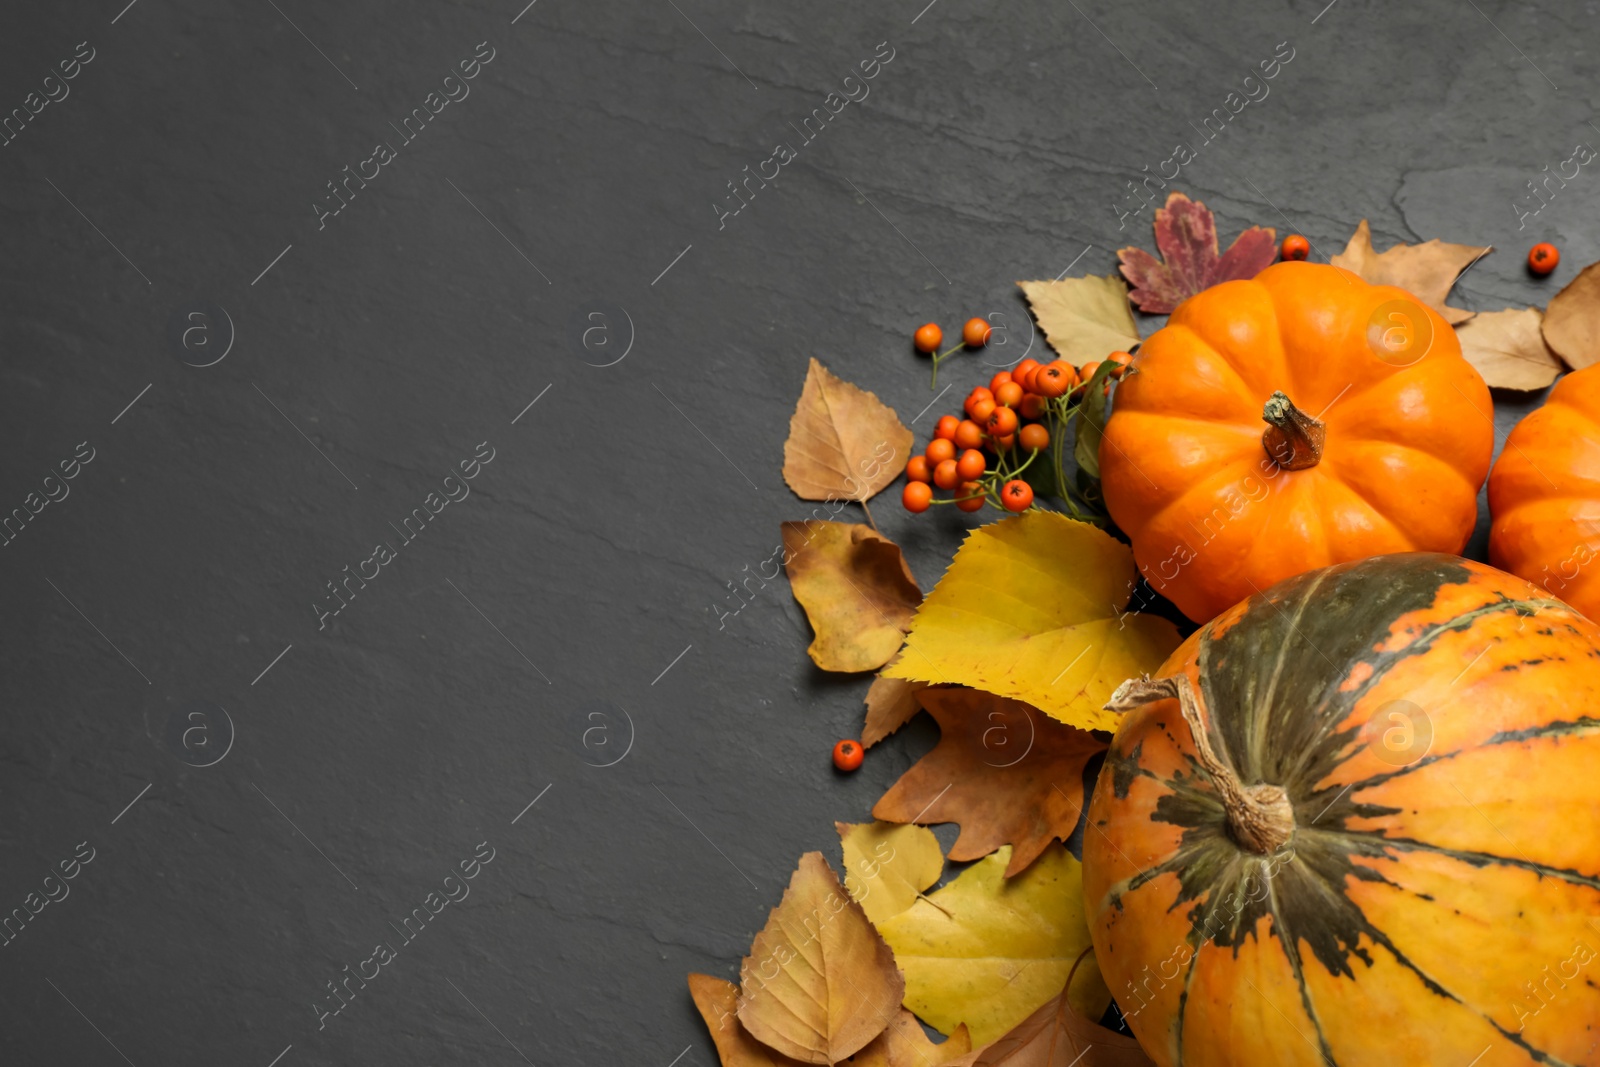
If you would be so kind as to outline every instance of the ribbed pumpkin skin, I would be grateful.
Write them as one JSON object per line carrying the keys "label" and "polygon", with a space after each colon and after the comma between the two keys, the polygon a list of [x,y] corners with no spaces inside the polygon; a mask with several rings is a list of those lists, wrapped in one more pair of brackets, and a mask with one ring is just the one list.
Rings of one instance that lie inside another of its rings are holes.
{"label": "ribbed pumpkin skin", "polygon": [[[1177,308],[1167,325],[1145,341],[1118,389],[1099,452],[1103,491],[1111,517],[1128,534],[1142,575],[1192,619],[1202,623],[1244,598],[1296,573],[1373,555],[1409,551],[1461,552],[1475,527],[1477,494],[1488,472],[1493,448],[1492,403],[1482,377],[1462,357],[1453,329],[1400,288],[1370,285],[1352,273],[1329,265],[1293,262],[1276,264],[1247,281],[1231,281],[1206,289]],[[1285,470],[1271,460],[1263,445],[1263,407],[1279,389],[1300,409],[1327,424],[1323,460],[1305,470]],[[1374,315],[1393,302],[1404,302],[1433,337],[1428,353],[1406,367],[1379,357],[1370,341]]]}
{"label": "ribbed pumpkin skin", "polygon": [[1491,514],[1490,559],[1495,565],[1535,583],[1594,618],[1600,618],[1600,367],[1600,363],[1567,375],[1553,388],[1544,405],[1524,418],[1513,431],[1490,477],[1489,498]]}
{"label": "ribbed pumpkin skin", "polygon": [[[1289,791],[1297,826],[1286,848],[1269,859],[1242,849],[1227,832],[1213,779],[1195,763],[1197,749],[1173,699],[1131,711],[1114,738],[1090,808],[1084,846],[1086,899],[1099,967],[1147,1053],[1162,1067],[1495,1067],[1600,1063],[1600,627],[1528,583],[1483,565],[1433,553],[1383,556],[1298,576],[1225,612],[1179,647],[1159,674],[1186,674],[1204,696],[1212,745],[1245,784],[1277,784]],[[1409,701],[1431,720],[1432,746],[1412,763],[1382,756],[1396,701]]]}

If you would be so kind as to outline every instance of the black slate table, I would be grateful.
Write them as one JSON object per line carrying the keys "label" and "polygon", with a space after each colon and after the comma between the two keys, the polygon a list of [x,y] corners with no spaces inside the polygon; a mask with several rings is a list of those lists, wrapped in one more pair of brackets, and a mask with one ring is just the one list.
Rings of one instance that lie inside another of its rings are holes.
{"label": "black slate table", "polygon": [[[1189,155],[1172,184],[1216,209],[1224,240],[1254,222],[1308,235],[1324,260],[1366,216],[1380,245],[1435,237],[1500,247],[1466,274],[1456,300],[1476,310],[1539,304],[1600,251],[1591,168],[1536,202],[1527,188],[1594,139],[1597,16],[1577,5],[1302,0],[1205,4],[953,0],[784,4],[698,0],[308,4],[305,0],[73,2],[11,9],[0,37],[0,228],[4,231],[1,510],[14,515],[3,550],[0,914],[21,908],[0,945],[0,1060],[8,1064],[714,1064],[714,1052],[684,990],[688,970],[730,976],[803,850],[837,854],[832,821],[858,819],[935,736],[919,722],[840,778],[827,761],[833,740],[858,732],[866,680],[823,675],[803,655],[809,631],[784,582],[746,581],[775,550],[779,522],[810,513],[779,478],[787,421],[811,355],[887,400],[919,434],[994,367],[1040,349],[1014,281],[1111,270],[1116,247],[1153,242],[1129,186]],[[907,341],[915,324],[994,314],[1008,346],[949,362],[938,406]],[[887,494],[875,514],[929,588],[971,517],[905,515]],[[1567,262],[1550,282],[1531,281],[1521,259],[1536,240],[1557,241]],[[1539,398],[1497,396],[1502,432]]]}

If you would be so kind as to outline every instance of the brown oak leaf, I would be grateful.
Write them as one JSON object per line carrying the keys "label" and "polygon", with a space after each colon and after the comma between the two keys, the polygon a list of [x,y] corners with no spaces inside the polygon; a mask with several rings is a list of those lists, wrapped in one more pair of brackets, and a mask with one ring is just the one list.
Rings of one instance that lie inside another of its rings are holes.
{"label": "brown oak leaf", "polygon": [[896,479],[910,457],[914,437],[891,408],[881,402],[876,395],[840,379],[812,357],[801,396],[791,420],[789,436],[785,444],[784,479],[801,499],[866,501]]}
{"label": "brown oak leaf", "polygon": [[1154,224],[1157,247],[1163,257],[1160,261],[1141,249],[1130,247],[1118,251],[1122,273],[1134,287],[1129,299],[1145,313],[1168,314],[1189,297],[1220,282],[1250,278],[1273,263],[1277,255],[1275,229],[1252,226],[1237,237],[1226,252],[1220,255],[1214,215],[1202,202],[1193,201],[1179,191],[1171,192],[1164,207],[1156,211]]}
{"label": "brown oak leaf", "polygon": [[1493,250],[1492,246],[1473,246],[1449,243],[1435,239],[1416,245],[1398,244],[1378,254],[1372,248],[1370,224],[1363,219],[1343,252],[1330,258],[1330,264],[1350,270],[1372,284],[1394,286],[1409,291],[1431,307],[1453,325],[1469,320],[1475,312],[1447,306],[1445,301],[1456,280],[1465,269]]}
{"label": "brown oak leaf", "polygon": [[1576,278],[1551,300],[1545,314],[1542,330],[1546,344],[1574,370],[1581,369],[1600,361],[1600,262],[1585,267]]}
{"label": "brown oak leaf", "polygon": [[1455,330],[1463,355],[1479,372],[1490,387],[1518,390],[1537,390],[1549,386],[1561,372],[1561,362],[1548,346],[1541,332],[1542,313],[1536,308],[1482,312]]}
{"label": "brown oak leaf", "polygon": [[887,663],[901,646],[922,595],[897,545],[865,525],[808,520],[781,524],[786,568],[794,597],[802,605],[816,635],[807,652],[818,666],[828,671],[857,672],[877,669]]}
{"label": "brown oak leaf", "polygon": [[1116,1033],[1084,1018],[1070,1004],[1067,993],[1064,989],[1059,996],[1047,1002],[1008,1033],[980,1051],[973,1061],[973,1067],[1136,1067],[1155,1067],[1134,1038]]}
{"label": "brown oak leaf", "polygon": [[810,1064],[836,1064],[862,1049],[888,1027],[904,998],[905,983],[891,950],[818,851],[803,855],[786,891],[742,963],[737,1018],[754,1038],[784,1055]]}
{"label": "brown oak leaf", "polygon": [[873,817],[892,822],[959,823],[962,831],[948,855],[952,861],[978,860],[1006,844],[1014,846],[1005,875],[1010,878],[1024,870],[1056,839],[1068,838],[1078,821],[1084,803],[1083,774],[1087,761],[1107,744],[1088,732],[1060,722],[1024,703],[969,688],[927,688],[918,697],[942,728],[940,743],[917,763],[872,807]]}

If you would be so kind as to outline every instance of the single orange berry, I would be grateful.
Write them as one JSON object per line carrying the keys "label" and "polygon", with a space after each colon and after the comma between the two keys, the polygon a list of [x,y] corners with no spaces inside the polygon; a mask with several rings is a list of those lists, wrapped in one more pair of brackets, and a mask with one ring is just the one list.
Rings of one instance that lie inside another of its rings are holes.
{"label": "single orange berry", "polygon": [[956,446],[952,440],[941,438],[935,438],[930,441],[925,450],[925,455],[930,466],[936,465],[942,461],[955,458],[956,452]]}
{"label": "single orange berry", "polygon": [[920,481],[907,481],[902,493],[902,504],[909,511],[915,513],[925,512],[932,503],[932,489],[927,483]]}
{"label": "single orange berry", "polygon": [[1092,361],[1082,365],[1078,368],[1079,384],[1072,389],[1072,396],[1079,396],[1098,369],[1101,361]]}
{"label": "single orange berry", "polygon": [[968,419],[961,421],[957,428],[953,441],[960,449],[975,449],[981,446],[983,439],[983,431],[977,422]]}
{"label": "single orange berry", "polygon": [[1116,364],[1110,374],[1119,380],[1127,367],[1131,365],[1133,358],[1130,354],[1124,351],[1116,351],[1109,354],[1106,359]]}
{"label": "single orange berry", "polygon": [[991,413],[985,425],[988,432],[992,437],[1003,437],[1015,433],[1019,423],[1018,417],[1015,411],[1007,407],[995,407]]}
{"label": "single orange berry", "polygon": [[1007,371],[1000,371],[993,376],[988,386],[991,393],[997,393],[1001,385],[1014,381],[1012,374]]}
{"label": "single orange berry", "polygon": [[1026,510],[1032,505],[1034,497],[1034,491],[1028,483],[1020,479],[1012,479],[1003,486],[1000,493],[1001,501],[1006,510],[1013,512],[1021,512]]}
{"label": "single orange berry", "polygon": [[1001,388],[994,391],[996,405],[1014,409],[1020,404],[1024,394],[1022,387],[1014,381],[1002,384]]}
{"label": "single orange berry", "polygon": [[959,472],[958,461],[954,459],[947,459],[937,463],[933,471],[933,484],[941,489],[950,490],[955,488],[961,480]]}
{"label": "single orange berry", "polygon": [[832,760],[835,767],[842,772],[852,772],[861,766],[864,758],[864,751],[859,742],[852,740],[840,740],[834,747],[832,753]]}
{"label": "single orange berry", "polygon": [[991,331],[990,325],[985,319],[975,317],[968,320],[963,327],[963,341],[967,346],[975,348],[984,346],[989,339]]}
{"label": "single orange berry", "polygon": [[993,397],[984,397],[978,399],[968,410],[970,417],[981,425],[986,424],[992,414],[999,406]]}
{"label": "single orange berry", "polygon": [[964,410],[968,416],[976,420],[977,416],[973,414],[974,405],[982,400],[987,400],[992,403],[994,399],[993,393],[988,389],[980,386],[973,389],[964,403]]}
{"label": "single orange berry", "polygon": [[917,350],[925,354],[931,354],[937,352],[942,342],[943,337],[942,330],[937,324],[929,322],[916,329],[914,336],[914,343]]}
{"label": "single orange berry", "polygon": [[1018,433],[1018,442],[1024,452],[1042,451],[1048,448],[1050,439],[1048,430],[1045,426],[1038,424],[1031,424],[1022,427]]}
{"label": "single orange berry", "polygon": [[1015,434],[990,439],[991,448],[995,451],[1000,452],[1009,451],[1014,448],[1017,440]]}
{"label": "single orange berry", "polygon": [[[1048,403],[1044,396],[1034,393],[1030,393],[1024,396],[1018,411],[1025,420],[1036,421],[1044,418],[1048,411]],[[1038,371],[1035,375],[1036,383],[1038,378]]]}
{"label": "single orange berry", "polygon": [[932,476],[931,467],[926,456],[914,456],[908,461],[905,471],[905,475],[908,481],[926,483],[930,481]]}
{"label": "single orange berry", "polygon": [[1308,258],[1310,251],[1310,245],[1307,238],[1298,234],[1294,234],[1285,238],[1282,243],[1281,250],[1282,259],[1286,261],[1302,261]]}
{"label": "single orange berry", "polygon": [[961,484],[956,491],[955,501],[958,509],[964,512],[974,512],[982,509],[986,499],[982,486],[977,481],[969,481]]}
{"label": "single orange berry", "polygon": [[957,468],[961,481],[972,482],[982,477],[987,467],[986,459],[981,452],[976,449],[968,449],[961,454],[957,461]]}
{"label": "single orange berry", "polygon": [[945,415],[938,420],[934,434],[935,438],[953,439],[960,420],[952,415]]}
{"label": "single orange berry", "polygon": [[1023,386],[1025,391],[1033,391],[1033,376],[1040,365],[1037,361],[1029,358],[1021,360],[1011,371],[1012,380]]}
{"label": "single orange berry", "polygon": [[1558,265],[1560,258],[1560,252],[1554,245],[1548,242],[1541,242],[1532,247],[1528,254],[1528,268],[1535,274],[1541,276],[1549,275]]}
{"label": "single orange berry", "polygon": [[1039,369],[1034,376],[1035,393],[1045,398],[1054,398],[1062,396],[1077,383],[1077,373],[1071,365],[1062,360],[1057,360]]}

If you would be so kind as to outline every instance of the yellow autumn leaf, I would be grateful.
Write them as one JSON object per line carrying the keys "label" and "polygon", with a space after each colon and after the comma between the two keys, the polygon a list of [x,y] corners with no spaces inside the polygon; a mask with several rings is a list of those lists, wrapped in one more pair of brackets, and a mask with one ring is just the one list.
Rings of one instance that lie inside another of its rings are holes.
{"label": "yellow autumn leaf", "polygon": [[778,906],[774,908],[742,963],[737,1017],[751,1036],[785,1056],[810,1064],[837,1064],[879,1036],[891,1022],[906,987],[890,950],[819,852],[804,853]]}
{"label": "yellow autumn leaf", "polygon": [[1102,706],[1122,680],[1154,671],[1181,642],[1175,626],[1167,619],[1124,611],[1135,587],[1136,573],[1131,549],[1100,529],[1053,512],[1035,511],[981,527],[969,534],[943,578],[921,604],[900,657],[882,672],[886,677],[962,685],[1024,701],[1062,721],[1084,729],[1116,731],[1118,718]]}
{"label": "yellow autumn leaf", "polygon": [[1057,842],[1020,876],[1004,878],[1011,847],[1006,846],[975,864],[930,897],[878,925],[907,981],[904,1005],[941,1033],[949,1034],[965,1022],[974,1047],[982,1047],[1004,1035],[1061,992],[1071,974],[1070,1004],[1083,1016],[1098,1020],[1112,999],[1091,957],[1072,970],[1091,943],[1083,898],[1081,864]]}
{"label": "yellow autumn leaf", "polygon": [[835,823],[841,840],[845,869],[845,884],[851,895],[861,906],[870,921],[877,923],[907,909],[921,893],[937,881],[943,870],[943,853],[932,832],[921,826],[880,822],[860,824]]}
{"label": "yellow autumn leaf", "polygon": [[817,359],[811,358],[801,397],[790,422],[790,434],[785,444],[783,474],[786,484],[804,500],[852,500],[864,502],[879,492],[898,476],[911,454],[914,437],[891,408],[882,402],[877,396],[833,375]]}
{"label": "yellow autumn leaf", "polygon": [[1018,281],[1050,346],[1062,358],[1076,365],[1101,360],[1114,351],[1126,350],[1139,343],[1140,339],[1128,298],[1128,286],[1116,276],[1088,276],[1050,281]]}

